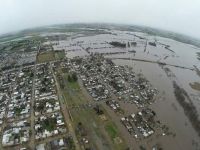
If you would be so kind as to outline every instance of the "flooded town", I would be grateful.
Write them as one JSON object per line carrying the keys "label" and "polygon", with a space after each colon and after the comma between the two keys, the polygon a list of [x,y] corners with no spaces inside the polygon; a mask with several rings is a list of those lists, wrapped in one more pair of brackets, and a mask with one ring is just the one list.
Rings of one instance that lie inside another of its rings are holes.
{"label": "flooded town", "polygon": [[81,25],[54,26],[41,29],[29,30],[15,36],[1,37],[0,44],[0,149],[5,150],[107,150],[200,150],[200,46],[194,43],[187,43],[183,39],[153,34],[144,30],[128,26],[124,27],[112,25]]}

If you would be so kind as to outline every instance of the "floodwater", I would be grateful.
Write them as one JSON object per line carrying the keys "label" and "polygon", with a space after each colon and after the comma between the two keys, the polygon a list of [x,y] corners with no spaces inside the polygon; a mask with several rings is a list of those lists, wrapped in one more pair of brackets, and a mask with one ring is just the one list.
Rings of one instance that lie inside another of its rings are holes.
{"label": "floodwater", "polygon": [[199,138],[197,134],[191,125],[188,119],[184,114],[183,108],[182,108],[176,100],[176,99],[173,93],[173,86],[171,81],[166,75],[164,71],[156,64],[147,63],[143,62],[136,62],[128,60],[129,61],[119,60],[115,60],[114,62],[119,65],[124,65],[124,64],[132,66],[136,72],[137,73],[142,73],[150,82],[153,86],[157,88],[162,96],[150,107],[157,112],[156,113],[161,122],[169,126],[171,131],[176,133],[176,137],[171,140],[167,142],[166,143],[166,139],[162,143],[162,145],[165,145],[167,150],[169,148],[167,144],[174,145],[169,149],[180,149],[184,150],[195,149],[197,148],[193,145],[194,141],[199,143]]}
{"label": "floodwater", "polygon": [[[173,65],[177,65],[192,68],[194,68],[193,65],[197,66],[200,70],[200,61],[197,59],[196,52],[200,51],[199,49],[191,45],[186,44],[182,43],[169,39],[160,37],[156,37],[152,36],[142,33],[137,32],[137,33],[122,31],[112,31],[112,34],[103,34],[85,37],[80,37],[73,39],[65,41],[59,41],[59,45],[54,45],[54,49],[60,50],[63,49],[65,50],[67,57],[72,58],[76,56],[84,57],[90,53],[100,53],[104,54],[108,58],[130,58],[148,60],[158,62],[156,61],[163,62]],[[151,107],[155,110],[158,117],[161,122],[169,126],[170,130],[176,134],[176,136],[170,139],[162,138],[158,141],[163,145],[164,149],[174,149],[187,150],[200,149],[200,138],[195,131],[192,126],[186,115],[185,117],[184,111],[177,101],[174,95],[174,91],[172,81],[176,81],[178,85],[186,90],[197,110],[200,116],[200,91],[195,90],[190,87],[189,83],[200,82],[200,78],[194,70],[184,69],[166,65],[165,67],[169,68],[173,76],[171,77],[167,76],[167,75],[163,68],[156,63],[137,61],[131,60],[115,59],[114,62],[118,65],[128,65],[133,67],[136,73],[142,73],[150,82],[154,87],[158,89],[161,96]],[[115,41],[127,43],[130,42],[137,42],[137,46],[132,46],[128,48],[119,48],[113,47],[108,43],[112,41]],[[156,47],[148,44],[151,40],[151,42],[156,42]],[[166,45],[170,45],[169,49],[164,48]],[[129,52],[133,50],[137,52],[135,53]],[[144,37],[146,39],[139,38],[138,36]],[[133,35],[137,35],[137,37]]]}

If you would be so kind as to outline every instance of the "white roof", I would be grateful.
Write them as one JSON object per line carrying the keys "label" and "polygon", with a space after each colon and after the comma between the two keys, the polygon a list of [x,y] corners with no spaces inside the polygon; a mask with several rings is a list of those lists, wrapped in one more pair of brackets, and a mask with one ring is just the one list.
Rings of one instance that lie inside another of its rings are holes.
{"label": "white roof", "polygon": [[36,146],[36,150],[45,150],[45,145],[44,144],[40,144]]}
{"label": "white roof", "polygon": [[59,146],[63,146],[64,144],[64,143],[63,139],[60,139],[59,144]]}
{"label": "white roof", "polygon": [[134,112],[132,115],[131,113],[131,117],[134,118],[135,116]]}
{"label": "white roof", "polygon": [[9,142],[9,137],[10,139],[11,134],[7,134],[3,135],[2,143],[5,144]]}

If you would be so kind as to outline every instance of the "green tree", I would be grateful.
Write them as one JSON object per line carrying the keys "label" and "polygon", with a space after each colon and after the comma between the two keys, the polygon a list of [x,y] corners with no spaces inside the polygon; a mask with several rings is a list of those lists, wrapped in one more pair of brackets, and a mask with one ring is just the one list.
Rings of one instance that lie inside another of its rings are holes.
{"label": "green tree", "polygon": [[72,76],[73,81],[75,81],[75,83],[78,79],[76,73],[73,73]]}
{"label": "green tree", "polygon": [[68,81],[71,82],[72,82],[72,79],[70,75],[68,75]]}

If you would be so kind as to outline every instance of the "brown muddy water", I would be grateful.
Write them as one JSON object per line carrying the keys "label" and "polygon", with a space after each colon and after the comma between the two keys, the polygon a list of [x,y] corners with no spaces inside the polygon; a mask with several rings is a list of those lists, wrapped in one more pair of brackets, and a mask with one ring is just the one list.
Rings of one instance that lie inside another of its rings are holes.
{"label": "brown muddy water", "polygon": [[[132,33],[124,31],[112,31],[112,34],[104,34],[92,36],[85,37],[81,37],[64,41],[59,41],[59,45],[54,45],[54,49],[58,50],[65,49],[66,55],[67,57],[72,58],[76,56],[84,57],[90,53],[100,53],[104,54],[108,58],[132,58],[163,62],[168,64],[184,66],[190,68],[194,68],[193,65],[197,66],[200,70],[200,62],[197,58],[196,52],[200,51],[199,49],[191,45],[186,44],[182,43],[169,39],[160,37],[156,37],[152,36],[142,33]],[[189,150],[200,150],[200,138],[195,131],[192,126],[189,120],[185,115],[183,109],[177,101],[174,95],[174,91],[172,81],[176,81],[178,85],[186,90],[197,110],[200,116],[200,92],[191,88],[188,83],[200,82],[200,78],[194,70],[190,70],[166,65],[165,67],[169,68],[173,76],[168,76],[162,67],[155,63],[151,63],[139,61],[129,60],[115,59],[114,62],[118,65],[128,65],[133,67],[136,73],[142,73],[149,80],[152,85],[158,89],[161,96],[151,107],[155,110],[158,117],[164,124],[168,125],[171,131],[177,135],[175,137],[167,138],[162,138],[158,141],[163,144],[164,149],[168,149]],[[117,41],[126,43],[131,42],[137,42],[137,46],[132,46],[128,48],[119,48],[113,47],[108,43],[112,41]],[[156,47],[148,44],[149,40],[150,41],[156,42]],[[133,35],[135,34],[143,37],[146,39],[141,39]],[[165,49],[165,45],[170,45],[169,49]],[[119,52],[119,54],[107,54],[110,53],[116,53]],[[132,50],[136,51],[136,53],[131,53]],[[126,52],[122,55],[121,52]]]}

